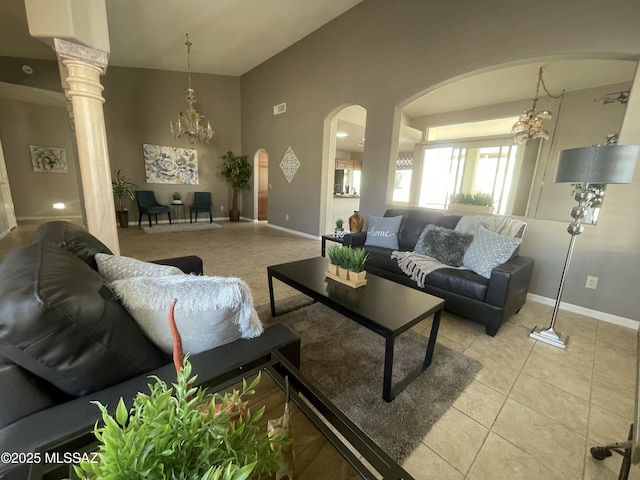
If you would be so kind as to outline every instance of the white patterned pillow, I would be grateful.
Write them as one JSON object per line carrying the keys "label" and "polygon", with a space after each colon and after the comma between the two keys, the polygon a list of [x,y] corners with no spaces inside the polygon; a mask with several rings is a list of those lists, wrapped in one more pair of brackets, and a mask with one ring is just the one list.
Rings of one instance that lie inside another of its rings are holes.
{"label": "white patterned pillow", "polygon": [[154,264],[127,257],[97,253],[95,257],[99,272],[106,282],[111,282],[131,277],[146,276],[184,275],[184,273],[179,268],[171,266]]}
{"label": "white patterned pillow", "polygon": [[172,275],[155,277],[132,277],[112,282],[109,287],[121,300],[131,315],[146,334],[158,347],[167,353],[172,353],[173,343],[168,321],[169,307],[173,299],[177,299],[174,313],[177,326],[182,338],[184,352],[195,354],[233,341],[240,338],[251,338],[259,336],[264,330],[253,304],[253,298],[248,286],[243,280],[233,277],[217,277],[194,275]]}
{"label": "white patterned pillow", "polygon": [[480,225],[471,244],[464,254],[463,261],[463,266],[472,270],[478,274],[486,278],[490,278],[491,272],[494,268],[510,259],[514,252],[521,242],[520,238],[507,237],[490,231]]}

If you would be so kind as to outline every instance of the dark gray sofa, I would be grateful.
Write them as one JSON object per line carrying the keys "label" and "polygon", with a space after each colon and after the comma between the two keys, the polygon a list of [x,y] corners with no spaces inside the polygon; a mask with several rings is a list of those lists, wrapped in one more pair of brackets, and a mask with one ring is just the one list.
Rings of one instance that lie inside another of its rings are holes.
{"label": "dark gray sofa", "polygon": [[[427,276],[423,289],[399,268],[397,260],[391,257],[392,249],[372,246],[365,246],[366,232],[344,235],[344,246],[364,247],[369,253],[365,268],[368,272],[422,290],[445,300],[445,310],[475,322],[484,324],[488,335],[495,336],[502,324],[525,304],[535,260],[517,254],[505,263],[494,268],[489,279],[481,276],[470,270],[447,268],[438,269]],[[388,209],[384,214],[385,217],[403,216],[398,234],[399,251],[413,251],[420,235],[426,225],[431,224],[453,229],[463,215],[448,215],[440,211],[419,208],[408,207]]]}
{"label": "dark gray sofa", "polygon": [[[170,384],[177,378],[171,358],[151,343],[119,301],[115,299],[96,270],[94,254],[111,253],[105,245],[78,226],[67,222],[48,222],[38,230],[32,244],[8,253],[0,264],[0,451],[32,454],[66,442],[68,451],[78,450],[91,434],[100,412],[91,402],[95,400],[108,405],[112,412],[121,396],[128,403],[140,391],[148,392],[149,375],[154,374]],[[258,338],[241,339],[192,356],[193,372],[198,375],[198,383],[217,384],[238,374],[243,368],[277,349],[297,367],[299,363],[300,340],[297,334],[284,325],[272,325]],[[28,479],[30,466],[26,457],[17,462],[0,463],[0,479]],[[177,266],[186,273],[203,274],[202,261],[196,255],[157,261]],[[43,474],[36,478],[60,478],[49,475],[43,465],[38,465]]]}

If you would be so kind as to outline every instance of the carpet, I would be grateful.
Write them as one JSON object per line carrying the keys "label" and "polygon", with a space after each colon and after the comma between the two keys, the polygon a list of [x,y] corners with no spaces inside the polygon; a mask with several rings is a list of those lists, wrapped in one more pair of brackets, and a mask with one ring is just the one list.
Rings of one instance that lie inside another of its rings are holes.
{"label": "carpet", "polygon": [[[482,367],[478,361],[437,343],[431,366],[389,404],[382,399],[382,389],[384,354],[384,338],[376,334],[319,303],[316,303],[271,319],[268,305],[259,306],[257,310],[264,324],[283,323],[288,325],[301,336],[301,372],[341,410],[395,460],[401,462],[415,449],[434,424],[451,406]],[[416,367],[424,358],[428,338],[410,330],[396,338],[394,365],[394,381]],[[284,302],[277,302],[279,312]]]}
{"label": "carpet", "polygon": [[201,223],[183,223],[163,224],[153,225],[153,227],[143,226],[140,227],[148,234],[171,233],[185,232],[202,231],[223,228],[221,225],[214,223],[205,222]]}

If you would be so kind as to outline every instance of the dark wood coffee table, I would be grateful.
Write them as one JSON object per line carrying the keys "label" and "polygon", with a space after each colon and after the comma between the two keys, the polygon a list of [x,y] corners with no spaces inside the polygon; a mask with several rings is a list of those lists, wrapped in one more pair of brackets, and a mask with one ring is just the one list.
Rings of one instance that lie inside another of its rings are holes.
{"label": "dark wood coffee table", "polygon": [[[402,390],[430,366],[444,304],[444,300],[398,283],[367,273],[367,285],[354,289],[326,277],[328,259],[317,257],[268,267],[268,277],[271,311],[272,316],[277,316],[273,289],[273,277],[317,301],[322,303],[385,338],[385,358],[384,362],[383,399],[388,402],[392,401]],[[403,379],[392,385],[393,358],[395,338],[432,314],[433,320],[424,362],[418,366]]]}

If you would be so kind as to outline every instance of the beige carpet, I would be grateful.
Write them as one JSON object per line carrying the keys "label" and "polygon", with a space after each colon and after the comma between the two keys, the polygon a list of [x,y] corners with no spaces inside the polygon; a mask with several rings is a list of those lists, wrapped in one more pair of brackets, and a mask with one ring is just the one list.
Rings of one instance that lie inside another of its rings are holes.
{"label": "beige carpet", "polygon": [[162,224],[154,225],[151,227],[145,226],[141,226],[145,233],[150,234],[169,233],[190,232],[211,230],[223,228],[221,225],[215,223],[203,222],[201,223],[184,223]]}
{"label": "beige carpet", "polygon": [[[434,424],[452,405],[482,367],[478,361],[448,348],[438,343],[435,350],[432,365],[389,404],[382,399],[382,387],[385,339],[319,303],[315,303],[274,318],[270,316],[269,305],[262,305],[256,308],[264,324],[281,323],[287,324],[301,336],[301,372],[345,414],[376,442],[381,448],[400,463],[417,447]],[[424,361],[428,338],[410,330],[396,338],[394,369],[394,379],[400,378]],[[278,304],[278,310],[289,307],[286,301]]]}

